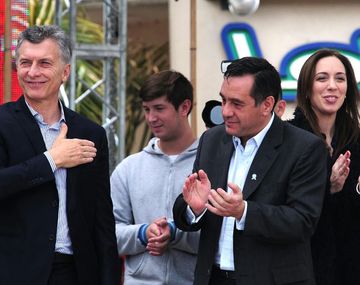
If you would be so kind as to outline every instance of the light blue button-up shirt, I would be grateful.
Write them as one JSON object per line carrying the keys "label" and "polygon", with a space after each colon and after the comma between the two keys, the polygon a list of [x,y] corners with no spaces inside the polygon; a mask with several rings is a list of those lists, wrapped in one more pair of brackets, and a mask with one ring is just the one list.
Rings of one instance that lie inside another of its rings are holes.
{"label": "light blue button-up shirt", "polygon": [[[274,112],[271,118],[267,125],[255,136],[246,142],[245,147],[242,146],[240,138],[233,136],[233,141],[235,150],[232,156],[228,173],[228,181],[238,185],[241,190],[243,189],[250,167],[257,152],[265,136],[273,123],[274,117]],[[233,239],[234,223],[236,222],[236,230],[244,230],[245,226],[247,210],[247,202],[245,201],[245,207],[243,215],[241,219],[237,220],[233,217],[224,217],[221,230],[218,247],[218,250],[215,257],[215,264],[219,265],[222,270],[235,270],[233,248]],[[190,224],[199,222],[206,211],[206,209],[200,216],[196,217],[195,216],[188,205],[186,213],[186,219]],[[252,173],[252,179],[256,179],[258,174]],[[227,192],[231,194],[232,190],[228,187]]]}
{"label": "light blue button-up shirt", "polygon": [[[59,201],[58,217],[57,226],[56,238],[55,251],[60,253],[73,254],[71,240],[69,235],[69,231],[67,218],[66,211],[66,180],[67,174],[65,168],[56,168],[56,165],[48,151],[44,152],[54,173],[56,185],[58,193]],[[63,122],[65,122],[65,118],[61,102],[59,102],[61,110],[61,117],[58,122],[56,122],[50,126],[44,122],[43,117],[36,111],[26,102],[27,105],[31,113],[34,117],[41,131],[42,136],[47,150],[51,149],[52,146],[58,136],[60,132],[60,127]]]}
{"label": "light blue button-up shirt", "polygon": [[[274,119],[274,113],[267,125],[255,136],[249,139],[244,146],[241,144],[241,140],[237,137],[233,137],[233,141],[235,150],[232,156],[228,173],[228,181],[234,183],[239,186],[241,190],[243,189],[250,167],[257,152]],[[226,270],[235,270],[234,266],[233,243],[233,235],[235,219],[234,217],[224,217],[220,237],[218,250],[215,259],[215,263],[220,265],[220,268]],[[245,209],[242,217],[240,221],[236,221],[236,226],[237,230],[244,230],[247,211],[247,203],[245,200]],[[227,192],[231,193],[233,191],[228,186]],[[253,179],[256,179],[257,173],[252,174]]]}

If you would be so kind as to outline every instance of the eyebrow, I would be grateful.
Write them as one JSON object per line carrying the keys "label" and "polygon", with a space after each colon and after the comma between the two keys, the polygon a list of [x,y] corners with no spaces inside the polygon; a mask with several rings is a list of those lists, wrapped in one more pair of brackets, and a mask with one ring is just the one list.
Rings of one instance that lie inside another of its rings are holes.
{"label": "eyebrow", "polygon": [[162,107],[166,105],[162,103],[158,104],[157,104],[149,106],[143,104],[142,106],[145,107]]}
{"label": "eyebrow", "polygon": [[[227,101],[235,102],[240,103],[246,103],[242,100],[237,99],[239,98],[228,98]],[[219,94],[222,99],[224,99],[224,95],[220,93]]]}
{"label": "eyebrow", "polygon": [[[315,75],[324,74],[328,74],[330,73],[325,71],[321,71],[317,73],[315,73]],[[338,75],[341,74],[342,75],[346,75],[346,72],[338,72],[334,74]]]}

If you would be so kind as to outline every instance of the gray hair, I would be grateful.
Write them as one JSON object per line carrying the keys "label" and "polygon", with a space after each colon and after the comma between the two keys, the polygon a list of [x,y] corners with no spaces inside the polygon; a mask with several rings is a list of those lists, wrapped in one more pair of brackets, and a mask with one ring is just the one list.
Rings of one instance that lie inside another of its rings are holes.
{"label": "gray hair", "polygon": [[47,39],[50,39],[56,42],[59,48],[60,54],[62,61],[66,64],[70,63],[72,52],[72,44],[70,39],[64,31],[59,27],[55,25],[45,25],[43,26],[32,26],[28,28],[21,33],[18,38],[17,45],[15,51],[15,58],[17,63],[19,56],[19,49],[24,41],[28,41],[35,44],[40,43]]}

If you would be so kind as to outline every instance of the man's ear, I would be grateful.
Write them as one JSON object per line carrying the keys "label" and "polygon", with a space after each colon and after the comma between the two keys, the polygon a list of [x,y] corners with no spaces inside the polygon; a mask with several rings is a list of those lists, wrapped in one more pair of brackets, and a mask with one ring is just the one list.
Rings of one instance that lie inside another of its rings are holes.
{"label": "man's ear", "polygon": [[62,81],[63,83],[66,82],[70,74],[71,68],[70,64],[66,64],[64,68],[63,74],[62,77]]}
{"label": "man's ear", "polygon": [[263,115],[267,116],[267,115],[271,114],[272,111],[274,107],[275,101],[274,97],[272,96],[268,96],[262,103],[263,108],[262,109]]}
{"label": "man's ear", "polygon": [[285,111],[286,107],[286,101],[282,99],[280,99],[275,106],[275,109],[274,110],[276,114],[279,118],[281,118]]}
{"label": "man's ear", "polygon": [[179,109],[179,113],[184,116],[188,116],[190,110],[192,105],[191,101],[188,99],[185,100],[180,104]]}

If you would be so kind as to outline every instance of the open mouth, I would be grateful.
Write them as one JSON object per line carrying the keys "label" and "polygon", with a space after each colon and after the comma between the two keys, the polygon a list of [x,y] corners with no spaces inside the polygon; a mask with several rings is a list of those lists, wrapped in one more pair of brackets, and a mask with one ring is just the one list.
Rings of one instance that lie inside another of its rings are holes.
{"label": "open mouth", "polygon": [[331,104],[336,102],[338,98],[335,96],[325,96],[324,98],[327,103],[331,103]]}

